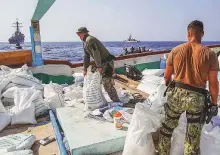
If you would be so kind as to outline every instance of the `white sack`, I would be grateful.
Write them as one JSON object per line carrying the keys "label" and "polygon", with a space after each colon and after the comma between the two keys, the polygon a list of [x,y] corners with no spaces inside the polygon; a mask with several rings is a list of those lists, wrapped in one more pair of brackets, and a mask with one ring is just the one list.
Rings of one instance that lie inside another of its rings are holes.
{"label": "white sack", "polygon": [[7,84],[3,90],[3,92],[4,92],[13,87],[22,88],[28,88],[30,86],[26,86],[17,84],[10,82],[11,83]]}
{"label": "white sack", "polygon": [[16,151],[3,153],[0,155],[34,155],[32,150],[19,150],[21,151]]}
{"label": "white sack", "polygon": [[175,128],[174,133],[173,131],[171,146],[170,155],[183,155],[184,153],[184,147],[185,137],[187,124],[186,113],[184,112],[181,116],[179,120],[179,122],[177,128]]}
{"label": "white sack", "polygon": [[85,104],[85,110],[91,109],[89,110],[94,110],[98,108],[103,107],[106,105],[106,101],[102,92],[101,81],[102,80],[101,76],[99,72],[96,72],[92,74],[87,74],[84,79],[83,93],[83,97]]}
{"label": "white sack", "polygon": [[28,105],[21,110],[20,108],[20,111],[17,111],[15,107],[12,108],[13,113],[12,118],[11,125],[18,124],[35,124],[37,123],[35,117],[35,109],[34,105],[30,104]]}
{"label": "white sack", "polygon": [[64,93],[65,100],[71,100],[69,101],[79,99],[83,99],[83,88],[80,86],[73,85],[71,86],[70,87],[65,89],[66,91],[65,95]]}
{"label": "white sack", "polygon": [[147,104],[149,108],[155,112],[159,111],[157,110],[161,108],[162,108],[167,101],[167,97],[164,97],[164,93],[167,87],[166,87],[164,83],[161,83],[151,95],[150,93],[150,96],[145,100],[145,104]]}
{"label": "white sack", "polygon": [[[15,106],[12,110],[13,112],[12,120],[12,124],[24,124],[28,123],[35,124],[36,122],[35,118],[35,114],[37,114],[40,112],[34,110],[40,105],[38,104],[44,103],[43,99],[42,98],[42,92],[33,88],[21,88],[17,90],[16,90],[14,94],[14,98]],[[35,112],[39,112],[37,113]]]}
{"label": "white sack", "polygon": [[30,149],[36,140],[36,137],[34,135],[28,134],[18,133],[20,134],[16,134],[3,137],[0,137],[0,154],[1,154],[5,152],[10,152],[18,150],[21,150]]}
{"label": "white sack", "polygon": [[2,113],[6,112],[6,110],[1,101],[1,96],[0,99],[0,113]]}
{"label": "white sack", "polygon": [[14,98],[14,92],[18,89],[20,88],[17,87],[12,87],[8,89],[4,92],[3,92],[2,96],[6,98]]}
{"label": "white sack", "polygon": [[1,131],[11,123],[11,115],[7,113],[0,113],[0,131]]}
{"label": "white sack", "polygon": [[150,94],[154,92],[157,88],[157,87],[161,85],[162,82],[163,84],[163,77],[153,76],[144,76],[141,81],[141,82],[137,87],[137,89],[147,93]]}
{"label": "white sack", "polygon": [[31,75],[15,75],[15,77],[11,80],[13,84],[14,83],[16,84],[32,87],[33,85],[36,89],[43,90],[44,87],[43,86],[40,81]]}
{"label": "white sack", "polygon": [[1,71],[0,74],[0,94],[1,94],[5,87],[10,83],[14,76],[10,73],[6,73]]}
{"label": "white sack", "polygon": [[46,113],[47,113],[48,109],[48,103],[44,101],[42,96],[43,96],[41,91],[39,90],[37,90],[33,88],[21,88],[16,91],[19,92],[17,95],[20,95],[24,97],[15,96],[18,98],[15,98],[15,102],[16,102],[15,104],[16,108],[19,102],[19,105],[24,105],[26,103],[31,103],[29,104],[34,105],[35,112],[34,113],[36,117],[40,116]]}
{"label": "white sack", "polygon": [[124,147],[123,154],[121,155],[155,155],[155,149],[153,141],[152,136],[151,134],[146,134],[141,136],[143,137],[139,137],[138,133],[135,133],[138,135],[127,135],[126,140],[126,142]]}
{"label": "white sack", "polygon": [[151,110],[146,104],[142,103],[137,103],[135,107],[135,109],[132,118],[127,134],[124,149],[123,155],[132,155],[136,154],[141,155],[146,155],[146,153],[149,155],[153,155],[155,154],[155,150],[151,134],[152,132],[156,132],[159,127],[160,127],[162,122],[162,118],[161,115]]}
{"label": "white sack", "polygon": [[146,69],[142,71],[142,75],[147,76],[153,76],[151,75],[156,76],[160,76],[164,73],[164,69]]}
{"label": "white sack", "polygon": [[44,94],[45,100],[49,105],[51,109],[55,110],[56,108],[63,107],[65,103],[64,96],[62,92],[63,90],[62,86],[59,85],[54,83],[51,83],[44,86]]}
{"label": "white sack", "polygon": [[0,68],[2,71],[14,74],[24,74],[33,75],[31,71],[26,64],[24,65],[20,68],[13,69],[7,66],[1,65]]}
{"label": "white sack", "polygon": [[219,137],[220,133],[220,126],[217,126],[213,128],[212,124],[211,123],[207,125],[204,125],[201,135],[200,145],[201,155],[219,155],[220,151],[220,135]]}
{"label": "white sack", "polygon": [[74,80],[74,84],[77,84],[75,85],[82,83],[84,81],[84,77],[83,73],[75,73],[73,74]]}

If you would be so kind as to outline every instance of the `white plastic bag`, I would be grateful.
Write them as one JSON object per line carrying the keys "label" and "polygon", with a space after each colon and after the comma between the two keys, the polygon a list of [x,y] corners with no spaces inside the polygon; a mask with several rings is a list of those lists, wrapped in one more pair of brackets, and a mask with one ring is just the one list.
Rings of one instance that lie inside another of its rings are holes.
{"label": "white plastic bag", "polygon": [[163,77],[153,76],[144,76],[141,81],[141,82],[137,87],[137,89],[147,93],[150,94],[154,92],[157,88],[157,87],[161,85],[162,82],[163,84]]}
{"label": "white plastic bag", "polygon": [[85,76],[84,81],[83,92],[83,96],[85,104],[85,110],[89,110],[87,109],[93,110],[97,109],[106,105],[106,101],[102,92],[101,81],[101,76],[99,72],[96,72],[92,74],[87,74],[87,76]]}
{"label": "white plastic bag", "polygon": [[20,134],[16,134],[3,137],[0,137],[0,154],[7,152],[13,152],[11,151],[21,150],[30,149],[31,147],[34,143],[36,141],[36,137],[34,135],[28,134],[18,133]]}
{"label": "white plastic bag", "polygon": [[181,116],[179,120],[179,122],[177,127],[174,131],[172,136],[172,140],[171,145],[170,155],[183,155],[184,153],[184,146],[186,131],[187,124],[186,113],[184,112]]}
{"label": "white plastic bag", "polygon": [[0,93],[2,93],[2,92],[6,86],[10,83],[13,77],[14,76],[10,74],[12,73],[9,73],[1,72],[0,77]]}
{"label": "white plastic bag", "polygon": [[11,123],[11,115],[7,113],[0,113],[0,131],[1,131]]}
{"label": "white plastic bag", "polygon": [[145,104],[147,104],[149,108],[155,112],[159,111],[157,110],[159,109],[164,106],[164,105],[167,101],[167,97],[164,97],[164,93],[167,87],[166,88],[165,84],[161,83],[153,93],[151,94],[150,95],[145,101]]}
{"label": "white plastic bag", "polygon": [[142,103],[137,103],[135,107],[135,109],[132,118],[127,134],[124,148],[123,155],[132,155],[136,154],[141,155],[153,155],[155,154],[155,150],[152,138],[151,132],[156,132],[157,130],[161,125],[162,121],[162,117],[158,114],[150,109],[149,108],[146,104]]}
{"label": "white plastic bag", "polygon": [[43,86],[40,81],[31,75],[15,75],[15,79],[14,77],[11,81],[13,81],[11,82],[16,84],[32,87],[33,85],[36,89],[43,90],[44,87]]}
{"label": "white plastic bag", "polygon": [[[35,116],[36,110],[35,112],[35,107],[37,107],[39,103],[39,98],[42,98],[42,92],[33,88],[21,88],[17,90],[16,90],[14,94],[14,98],[15,106],[12,110],[13,114],[12,119],[12,124],[25,124],[29,123],[34,124],[36,123]],[[42,101],[43,103],[43,98]]]}
{"label": "white plastic bag", "polygon": [[49,105],[51,109],[55,110],[56,108],[63,107],[65,103],[64,96],[62,92],[63,90],[62,86],[59,85],[54,83],[51,83],[44,86],[44,94],[45,100]]}
{"label": "white plastic bag", "polygon": [[28,105],[23,109],[19,111],[16,110],[14,106],[12,110],[13,112],[12,118],[11,125],[18,124],[35,124],[37,123],[35,117],[35,106],[31,104]]}
{"label": "white plastic bag", "polygon": [[151,134],[146,134],[139,137],[138,133],[135,133],[138,135],[127,135],[126,140],[126,142],[124,147],[123,154],[121,155],[155,155],[155,149],[153,141],[152,136]]}
{"label": "white plastic bag", "polygon": [[83,73],[75,73],[73,74],[74,80],[74,84],[77,85],[83,82],[84,80],[84,78]]}
{"label": "white plastic bag", "polygon": [[2,96],[6,98],[14,98],[14,92],[18,89],[20,88],[17,87],[12,87],[8,89],[4,92],[3,92]]}
{"label": "white plastic bag", "polygon": [[201,155],[219,155],[220,151],[220,135],[219,137],[220,133],[220,126],[215,126],[213,129],[213,125],[211,123],[207,125],[204,125],[201,135],[200,145]]}
{"label": "white plastic bag", "polygon": [[64,94],[65,100],[71,100],[69,101],[79,99],[83,99],[83,88],[80,86],[73,85],[69,88],[64,89],[66,90],[66,93]]}
{"label": "white plastic bag", "polygon": [[12,87],[24,88],[28,88],[30,86],[26,86],[17,84],[10,82],[11,83],[7,84],[3,90],[3,92],[6,91]]}
{"label": "white plastic bag", "polygon": [[26,64],[24,65],[20,68],[13,69],[7,66],[1,65],[0,68],[2,71],[14,74],[21,74],[19,75],[24,74],[33,75],[31,71]]}
{"label": "white plastic bag", "polygon": [[6,112],[6,110],[1,101],[1,95],[0,98],[0,113],[2,113]]}

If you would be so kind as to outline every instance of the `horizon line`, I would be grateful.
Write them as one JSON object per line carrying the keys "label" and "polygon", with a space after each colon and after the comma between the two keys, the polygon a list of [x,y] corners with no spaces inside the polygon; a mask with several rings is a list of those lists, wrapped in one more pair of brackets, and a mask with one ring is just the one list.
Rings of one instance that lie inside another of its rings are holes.
{"label": "horizon line", "polygon": [[[134,43],[149,42],[186,42],[186,40],[184,41],[145,41],[135,42],[131,42],[117,41],[100,41],[103,42],[119,42],[130,43]],[[61,43],[61,42],[65,43],[69,43],[73,42],[74,43],[75,42],[76,43],[83,42],[81,41],[40,41],[43,43]],[[201,42],[220,42],[220,41],[207,40],[205,40],[203,41]],[[10,44],[7,42],[1,42],[0,40],[0,43],[7,43]],[[30,41],[28,42],[23,42],[26,43],[32,43]]]}

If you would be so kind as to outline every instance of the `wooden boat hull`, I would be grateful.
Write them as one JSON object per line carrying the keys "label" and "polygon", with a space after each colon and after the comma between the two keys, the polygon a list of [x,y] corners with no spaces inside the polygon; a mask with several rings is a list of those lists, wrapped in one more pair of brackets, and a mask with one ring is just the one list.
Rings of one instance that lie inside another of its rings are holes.
{"label": "wooden boat hull", "polygon": [[[72,77],[73,72],[82,72],[83,70],[83,63],[77,63],[73,64],[68,61],[60,60],[44,60],[44,64],[43,66],[35,67],[30,67],[35,77],[42,81],[44,83],[48,83],[51,81],[59,84],[63,84],[65,83],[70,84],[74,81],[73,75]],[[145,68],[152,69],[156,69],[160,68],[160,61],[164,54],[168,55],[170,51],[171,50],[168,50],[164,51],[160,51],[132,54],[124,56],[119,56],[116,58],[115,65],[115,69],[116,73],[121,74],[125,73],[124,72],[124,64],[127,64],[132,65],[136,67],[141,71],[145,69]],[[6,65],[14,67],[19,67],[26,63],[30,66],[31,66],[32,59],[31,57],[32,55],[30,50],[25,50],[27,51],[8,52],[4,52],[0,53],[0,65]],[[213,45],[209,46],[212,50],[216,52],[220,51],[220,45]],[[95,62],[90,62],[93,63]]]}

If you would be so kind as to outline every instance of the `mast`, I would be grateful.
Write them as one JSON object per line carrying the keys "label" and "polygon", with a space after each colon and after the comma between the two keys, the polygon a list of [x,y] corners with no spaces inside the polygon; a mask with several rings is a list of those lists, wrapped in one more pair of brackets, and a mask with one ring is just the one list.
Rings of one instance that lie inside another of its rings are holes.
{"label": "mast", "polygon": [[20,32],[20,27],[24,27],[19,25],[23,24],[18,22],[18,18],[16,18],[16,23],[12,23],[16,26],[11,26],[14,27],[15,27],[17,32]]}

